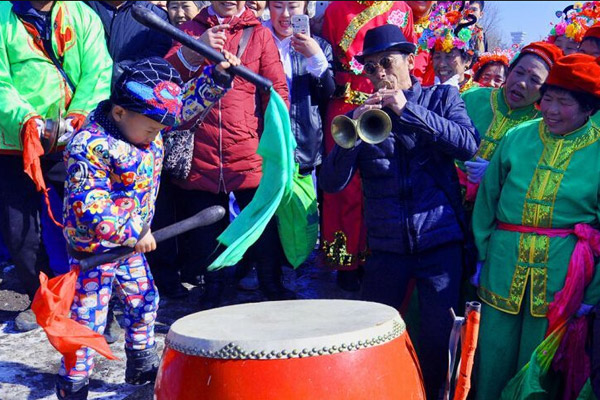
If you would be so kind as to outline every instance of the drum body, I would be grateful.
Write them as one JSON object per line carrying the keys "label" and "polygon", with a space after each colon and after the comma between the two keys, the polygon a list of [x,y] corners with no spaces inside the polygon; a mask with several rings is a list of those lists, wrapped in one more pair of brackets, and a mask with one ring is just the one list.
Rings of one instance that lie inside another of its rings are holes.
{"label": "drum body", "polygon": [[[250,304],[220,308],[191,315],[176,322],[169,333],[155,388],[155,399],[208,399],[215,400],[286,399],[353,400],[376,399],[426,399],[418,361],[402,320],[395,309],[375,303],[339,300],[301,300]],[[216,327],[220,322],[226,329]]]}

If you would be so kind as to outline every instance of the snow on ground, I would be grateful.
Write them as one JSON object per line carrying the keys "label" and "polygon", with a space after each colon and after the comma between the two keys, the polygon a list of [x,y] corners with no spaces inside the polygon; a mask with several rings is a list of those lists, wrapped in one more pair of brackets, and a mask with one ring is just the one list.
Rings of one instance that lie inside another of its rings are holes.
{"label": "snow on ground", "polygon": [[[28,306],[28,297],[20,293],[19,285],[13,268],[5,268],[0,285],[0,400],[22,400],[55,399],[54,379],[60,363],[59,353],[49,344],[43,331],[39,329],[24,333],[17,333],[14,329],[14,317]],[[112,352],[123,361],[111,361],[100,357],[96,357],[96,367],[90,383],[90,399],[117,400],[141,400],[152,399],[152,385],[135,386],[124,383],[125,357],[123,348],[124,340],[121,334],[121,340],[111,345]],[[343,291],[335,285],[335,272],[317,267],[314,254],[309,260],[295,271],[289,268],[284,268],[285,285],[298,293],[298,297],[306,299],[323,298],[356,298],[358,294]],[[165,337],[171,324],[181,317],[197,311],[200,293],[199,288],[193,288],[188,298],[181,300],[161,300],[156,329],[156,334],[159,351],[162,352]],[[262,300],[260,293],[255,290],[238,290],[231,303],[254,302]]]}

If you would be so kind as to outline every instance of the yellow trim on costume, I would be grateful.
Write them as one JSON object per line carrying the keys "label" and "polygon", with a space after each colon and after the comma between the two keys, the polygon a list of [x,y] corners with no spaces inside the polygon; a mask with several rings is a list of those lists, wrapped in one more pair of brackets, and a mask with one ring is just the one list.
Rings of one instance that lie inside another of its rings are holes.
{"label": "yellow trim on costume", "polygon": [[531,315],[535,317],[545,317],[548,311],[547,292],[547,269],[534,268],[530,268],[531,274],[530,306]]}
{"label": "yellow trim on costume", "polygon": [[531,276],[531,288],[530,293],[531,299],[530,303],[531,313],[534,316],[545,316],[547,311],[546,293],[545,289],[546,287],[547,275],[546,270],[548,259],[549,245],[550,239],[548,236],[533,234],[521,234],[519,240],[518,258],[517,262],[521,267],[526,268]]}
{"label": "yellow trim on costume", "polygon": [[511,314],[518,314],[520,310],[524,294],[529,273],[528,268],[516,265],[511,284],[508,297],[501,296],[491,291],[480,285],[478,289],[478,294],[481,300],[490,306],[498,310]]}
{"label": "yellow trim on costume", "polygon": [[340,41],[339,46],[346,52],[352,44],[358,32],[372,19],[390,10],[394,6],[394,1],[376,1],[373,5],[365,9],[361,13],[354,17],[347,27]]}
{"label": "yellow trim on costume", "polygon": [[[544,149],[537,165],[530,183],[523,208],[522,225],[536,227],[551,228],[556,196],[565,173],[574,153],[600,140],[600,131],[593,123],[590,131],[573,140],[550,134],[542,120],[539,124],[539,133]],[[547,294],[547,267],[550,242],[550,237],[531,233],[521,233],[519,240],[518,258],[507,299],[480,286],[478,294],[482,301],[494,308],[510,314],[519,314],[527,283],[527,279],[531,274],[530,307],[531,315],[535,317],[545,317],[548,309]]]}
{"label": "yellow trim on costume", "polygon": [[510,118],[515,110],[509,109],[506,115],[502,114],[499,110],[500,107],[498,97],[502,93],[500,89],[496,89],[491,92],[490,101],[491,109],[493,113],[493,118],[485,134],[481,138],[480,146],[477,155],[489,161],[494,153],[498,145],[508,130],[524,122],[528,121],[537,117],[538,111],[533,107],[532,112],[528,113],[520,118]]}
{"label": "yellow trim on costume", "polygon": [[480,86],[476,81],[475,82],[471,76],[464,84],[460,85],[459,92],[461,94],[474,87],[480,87]]}

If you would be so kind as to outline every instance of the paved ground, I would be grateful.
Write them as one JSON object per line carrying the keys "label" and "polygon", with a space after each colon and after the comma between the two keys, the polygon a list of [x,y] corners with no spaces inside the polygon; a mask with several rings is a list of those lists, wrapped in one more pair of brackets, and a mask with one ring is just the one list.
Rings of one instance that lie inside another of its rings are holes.
{"label": "paved ground", "polygon": [[[8,267],[1,273],[3,281],[0,285],[0,400],[14,400],[54,399],[54,377],[57,371],[60,358],[58,353],[50,345],[41,329],[25,333],[15,333],[13,320],[17,313],[28,306],[27,296],[21,294],[13,267]],[[133,400],[152,399],[152,387],[148,385],[143,387],[129,385],[124,382],[124,361],[111,361],[98,357],[91,385],[90,399]],[[344,292],[335,285],[335,272],[317,268],[314,257],[295,271],[285,267],[285,286],[297,292],[299,298],[309,299],[320,298],[340,298],[351,299],[356,297],[356,293]],[[156,331],[159,350],[162,351],[165,336],[171,324],[183,316],[197,311],[198,307],[199,289],[191,287],[189,298],[181,300],[161,300]],[[261,301],[262,297],[257,290],[239,290],[232,302],[236,303]],[[123,338],[111,346],[113,353],[124,360]]]}

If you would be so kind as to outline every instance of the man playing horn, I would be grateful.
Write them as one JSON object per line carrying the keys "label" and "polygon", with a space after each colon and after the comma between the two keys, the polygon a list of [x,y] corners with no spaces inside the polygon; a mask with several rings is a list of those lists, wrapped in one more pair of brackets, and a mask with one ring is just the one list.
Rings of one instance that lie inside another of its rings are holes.
{"label": "man playing horn", "polygon": [[420,358],[428,398],[436,398],[446,375],[447,344],[452,323],[448,308],[457,306],[462,266],[463,230],[463,213],[454,159],[469,160],[477,150],[479,138],[456,88],[448,85],[425,88],[411,75],[415,58],[415,45],[407,41],[401,30],[394,25],[385,25],[367,31],[362,54],[356,59],[364,65],[364,72],[378,90],[350,115],[356,121],[363,113],[373,110],[383,110],[391,120],[391,134],[378,143],[370,145],[361,139],[361,131],[349,149],[336,145],[324,162],[319,179],[325,192],[337,192],[345,187],[358,169],[362,178],[368,243],[370,254],[366,261],[363,285],[363,299],[382,303],[399,308],[405,296],[409,279],[416,279],[421,307],[421,328],[419,332]]}

